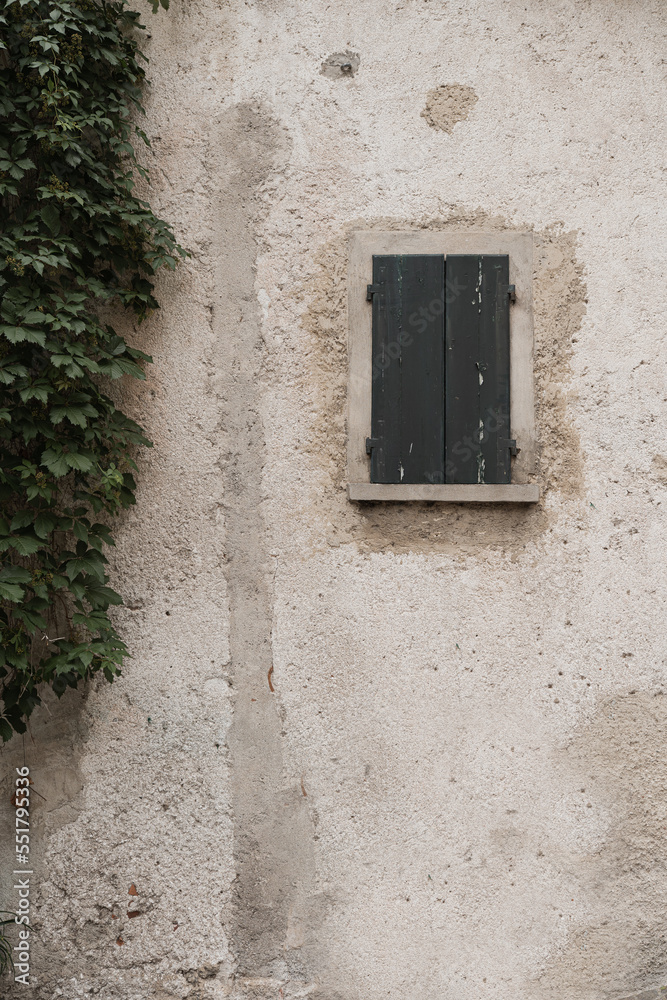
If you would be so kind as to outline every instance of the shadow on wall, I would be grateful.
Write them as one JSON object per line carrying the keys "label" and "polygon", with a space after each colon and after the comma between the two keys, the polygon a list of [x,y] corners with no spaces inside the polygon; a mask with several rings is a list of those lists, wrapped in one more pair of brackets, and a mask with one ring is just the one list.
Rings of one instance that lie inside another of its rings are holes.
{"label": "shadow on wall", "polygon": [[644,989],[637,1000],[657,1000],[667,994],[655,986],[667,982],[667,935],[665,923],[665,900],[667,896],[666,824],[667,806],[667,696],[661,690],[653,694],[635,692],[611,698],[602,703],[594,719],[576,734],[569,745],[556,753],[555,768],[571,777],[572,786],[585,791],[586,804],[606,812],[609,826],[601,846],[593,854],[569,855],[562,859],[581,886],[581,897],[588,905],[590,918],[570,935],[564,949],[549,961],[539,981],[539,995],[550,1000],[628,996]]}

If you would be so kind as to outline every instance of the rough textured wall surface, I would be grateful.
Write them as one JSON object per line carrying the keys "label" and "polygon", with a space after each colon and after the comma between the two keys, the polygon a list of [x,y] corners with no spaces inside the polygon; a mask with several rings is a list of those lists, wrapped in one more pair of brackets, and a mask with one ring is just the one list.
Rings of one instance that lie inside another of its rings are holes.
{"label": "rough textured wall surface", "polygon": [[[3,985],[2,997],[125,1000],[378,1000],[389,997],[429,1000],[597,1000],[657,989],[667,981],[667,712],[665,664],[667,449],[665,442],[664,120],[666,7],[660,0],[400,0],[396,3],[172,0],[170,11],[151,19],[151,93],[147,100],[154,202],[192,252],[192,260],[161,282],[162,311],[131,335],[155,359],[146,386],[125,387],[126,403],[156,443],[142,458],[139,504],[123,521],[112,571],[129,604],[119,615],[134,656],[114,686],[97,685],[40,709],[29,736],[2,750],[2,843],[12,836],[12,767],[29,762],[39,797],[33,818],[33,987]],[[542,502],[531,509],[436,505],[352,505],[345,494],[347,240],[352,228],[452,227],[532,229],[535,237],[535,363]],[[13,875],[5,864],[1,904],[13,904]]]}

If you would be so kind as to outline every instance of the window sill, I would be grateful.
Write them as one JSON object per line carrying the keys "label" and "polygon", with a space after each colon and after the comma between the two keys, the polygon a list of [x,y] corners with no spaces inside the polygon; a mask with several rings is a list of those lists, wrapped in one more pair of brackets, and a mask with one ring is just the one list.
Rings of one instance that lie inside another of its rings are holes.
{"label": "window sill", "polygon": [[358,482],[348,484],[348,493],[350,501],[415,501],[497,503],[534,503],[539,500],[540,494],[539,484],[464,485],[434,484],[379,484]]}

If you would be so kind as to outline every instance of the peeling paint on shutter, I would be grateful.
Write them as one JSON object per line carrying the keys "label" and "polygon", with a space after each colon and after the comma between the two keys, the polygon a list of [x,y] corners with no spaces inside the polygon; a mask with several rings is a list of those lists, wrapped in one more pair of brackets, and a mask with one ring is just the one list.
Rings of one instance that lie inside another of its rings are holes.
{"label": "peeling paint on shutter", "polygon": [[371,456],[371,483],[443,483],[445,443],[444,382],[444,361],[445,261],[442,255],[390,255],[373,257],[373,283],[369,288],[373,311],[372,332],[373,350],[371,439],[366,443]]}
{"label": "peeling paint on shutter", "polygon": [[510,446],[509,257],[503,255],[448,255],[446,261],[446,353],[445,370],[446,420],[446,482],[462,484],[484,483],[501,484],[511,482]]}

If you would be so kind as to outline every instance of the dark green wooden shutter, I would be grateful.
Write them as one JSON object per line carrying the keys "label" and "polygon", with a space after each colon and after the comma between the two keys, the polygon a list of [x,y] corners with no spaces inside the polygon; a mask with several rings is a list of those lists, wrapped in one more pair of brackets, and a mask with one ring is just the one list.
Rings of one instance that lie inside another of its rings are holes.
{"label": "dark green wooden shutter", "polygon": [[373,309],[372,342],[373,357],[371,438],[368,443],[371,456],[371,483],[444,483],[444,318],[445,264],[443,255],[373,256],[373,284],[369,289]]}
{"label": "dark green wooden shutter", "polygon": [[509,280],[509,257],[497,255],[448,255],[446,259],[446,360],[445,364],[446,428],[446,483],[507,483],[511,481],[510,453]]}

